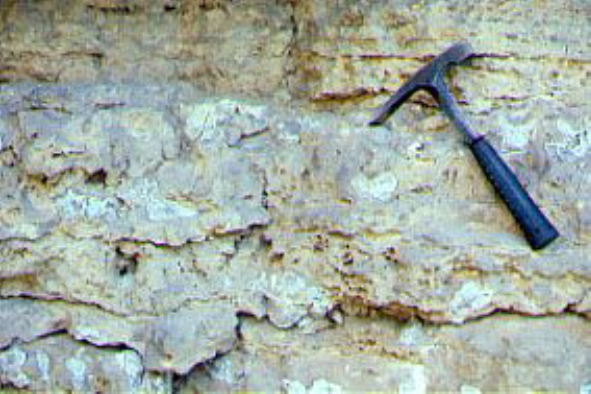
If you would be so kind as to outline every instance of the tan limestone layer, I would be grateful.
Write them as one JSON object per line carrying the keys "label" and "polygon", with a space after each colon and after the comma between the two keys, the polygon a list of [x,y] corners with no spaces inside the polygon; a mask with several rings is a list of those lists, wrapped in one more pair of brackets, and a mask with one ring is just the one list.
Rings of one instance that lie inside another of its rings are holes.
{"label": "tan limestone layer", "polygon": [[459,74],[459,86],[466,90],[470,104],[481,111],[510,106],[513,102],[540,96],[561,100],[561,96],[573,94],[584,100],[586,82],[589,78],[590,6],[585,0],[517,2],[480,1],[477,6],[460,0],[436,1],[364,2],[349,0],[336,3],[314,0],[283,1],[273,2],[259,0],[246,2],[160,0],[156,1],[98,0],[24,3],[17,0],[5,0],[0,10],[0,80],[9,82],[27,80],[61,82],[105,80],[190,81],[211,92],[232,92],[300,99],[324,108],[336,109],[377,104],[374,97],[392,91],[426,60],[456,41],[470,41],[480,55],[489,56],[476,62],[470,71]]}
{"label": "tan limestone layer", "polygon": [[[2,214],[0,288],[6,318],[17,324],[4,326],[0,342],[9,361],[19,365],[4,381],[21,388],[20,372],[40,338],[66,333],[72,338],[109,349],[121,347],[141,356],[144,371],[185,375],[222,354],[233,355],[242,345],[244,316],[254,316],[269,325],[311,335],[347,321],[350,316],[388,317],[389,321],[462,324],[500,312],[560,319],[589,315],[590,268],[587,255],[591,238],[583,198],[591,183],[585,170],[590,161],[582,130],[589,118],[569,119],[579,110],[538,103],[549,119],[536,119],[536,108],[525,106],[517,111],[524,135],[550,121],[560,126],[555,134],[543,134],[535,143],[540,155],[532,158],[520,139],[491,138],[526,182],[528,189],[561,231],[563,237],[542,252],[532,252],[507,211],[497,199],[456,135],[441,132],[441,120],[420,108],[409,108],[401,117],[425,117],[417,131],[393,127],[367,128],[365,112],[339,116],[283,108],[266,102],[224,97],[206,97],[189,85],[140,85],[134,84],[37,86],[24,84],[4,88],[2,96]],[[457,388],[466,376],[443,379],[425,361],[413,358],[413,365],[393,365],[397,384],[418,384]],[[296,373],[281,384],[296,389],[350,384],[325,378],[307,380]],[[437,356],[442,368],[455,364],[465,348],[449,347]],[[51,387],[33,373],[24,388]],[[573,387],[586,383],[577,376],[556,386]],[[372,364],[362,350],[349,363]],[[572,349],[573,355],[585,366],[586,349]],[[538,336],[551,335],[552,329],[541,328]],[[531,376],[542,376],[545,370],[533,368]],[[378,370],[377,376],[388,376],[390,370]],[[488,361],[476,368],[480,372],[489,367]],[[435,336],[447,329],[434,327]]]}
{"label": "tan limestone layer", "polygon": [[243,345],[239,350],[197,369],[183,387],[182,392],[247,390],[251,391],[324,392],[380,391],[419,392],[445,391],[478,393],[482,392],[563,391],[588,391],[591,366],[591,328],[588,322],[572,316],[555,318],[535,319],[507,316],[496,316],[491,318],[459,326],[433,327],[414,322],[402,325],[377,317],[370,319],[346,319],[343,325],[325,329],[314,335],[278,330],[263,323],[246,319],[242,325]]}

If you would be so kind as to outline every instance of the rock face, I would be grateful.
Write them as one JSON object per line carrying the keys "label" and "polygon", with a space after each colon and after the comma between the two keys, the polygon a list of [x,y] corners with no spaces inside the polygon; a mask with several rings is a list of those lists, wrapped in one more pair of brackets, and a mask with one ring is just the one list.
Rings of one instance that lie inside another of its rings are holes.
{"label": "rock face", "polygon": [[[0,388],[115,392],[260,390],[298,392],[397,390],[403,392],[520,390],[591,391],[591,207],[586,199],[591,191],[590,87],[591,7],[584,1],[498,4],[489,0],[472,7],[461,2],[362,2],[279,1],[271,2],[90,0],[82,2],[25,2],[8,0],[0,12]],[[486,132],[563,236],[544,251],[533,253],[455,133],[427,96],[418,94],[383,127],[367,128],[370,107],[380,103],[413,72],[452,41],[469,39],[481,56],[451,74],[450,84],[476,129]]]}

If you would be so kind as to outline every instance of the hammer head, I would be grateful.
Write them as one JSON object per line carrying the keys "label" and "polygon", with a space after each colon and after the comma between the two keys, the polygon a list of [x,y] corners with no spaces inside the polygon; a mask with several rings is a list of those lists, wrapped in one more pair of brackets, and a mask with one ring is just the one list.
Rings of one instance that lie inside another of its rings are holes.
{"label": "hammer head", "polygon": [[426,90],[438,99],[444,86],[444,73],[450,65],[458,64],[475,54],[472,48],[468,43],[457,43],[435,58],[428,64],[422,68],[408,81],[381,107],[375,112],[369,125],[379,125],[385,122],[388,117],[393,113],[414,93],[418,90],[422,89]]}

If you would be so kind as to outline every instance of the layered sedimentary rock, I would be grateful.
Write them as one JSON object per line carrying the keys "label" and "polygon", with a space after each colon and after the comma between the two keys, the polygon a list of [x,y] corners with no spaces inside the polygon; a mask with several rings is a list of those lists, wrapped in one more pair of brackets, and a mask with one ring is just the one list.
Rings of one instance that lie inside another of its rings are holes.
{"label": "layered sedimentary rock", "polygon": [[[303,392],[397,389],[408,393],[430,390],[590,390],[591,241],[589,103],[589,6],[583,1],[525,3],[465,5],[461,2],[349,2],[285,1],[273,2],[177,1],[93,1],[56,3],[5,1],[0,8],[0,386],[28,390],[122,391],[279,390]],[[486,133],[563,235],[544,251],[533,253],[454,131],[429,97],[418,94],[383,127],[366,126],[372,108],[438,52],[457,40],[470,40],[480,56],[451,74],[450,85],[476,129]]]}

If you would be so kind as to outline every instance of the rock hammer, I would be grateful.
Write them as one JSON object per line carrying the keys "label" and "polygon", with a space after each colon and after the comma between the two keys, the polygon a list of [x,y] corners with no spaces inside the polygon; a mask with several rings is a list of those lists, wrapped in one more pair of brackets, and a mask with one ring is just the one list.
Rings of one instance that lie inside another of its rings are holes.
{"label": "rock hammer", "polygon": [[418,90],[425,90],[434,97],[443,111],[463,134],[466,142],[486,176],[519,225],[532,249],[536,250],[543,248],[559,236],[558,232],[539,208],[521,184],[511,169],[503,160],[482,134],[473,131],[467,120],[461,113],[459,107],[444,80],[445,72],[450,66],[459,64],[475,55],[472,47],[466,43],[458,43],[448,49],[422,68],[409,80],[381,107],[376,111],[369,123],[371,125],[381,125],[393,113],[414,93]]}

